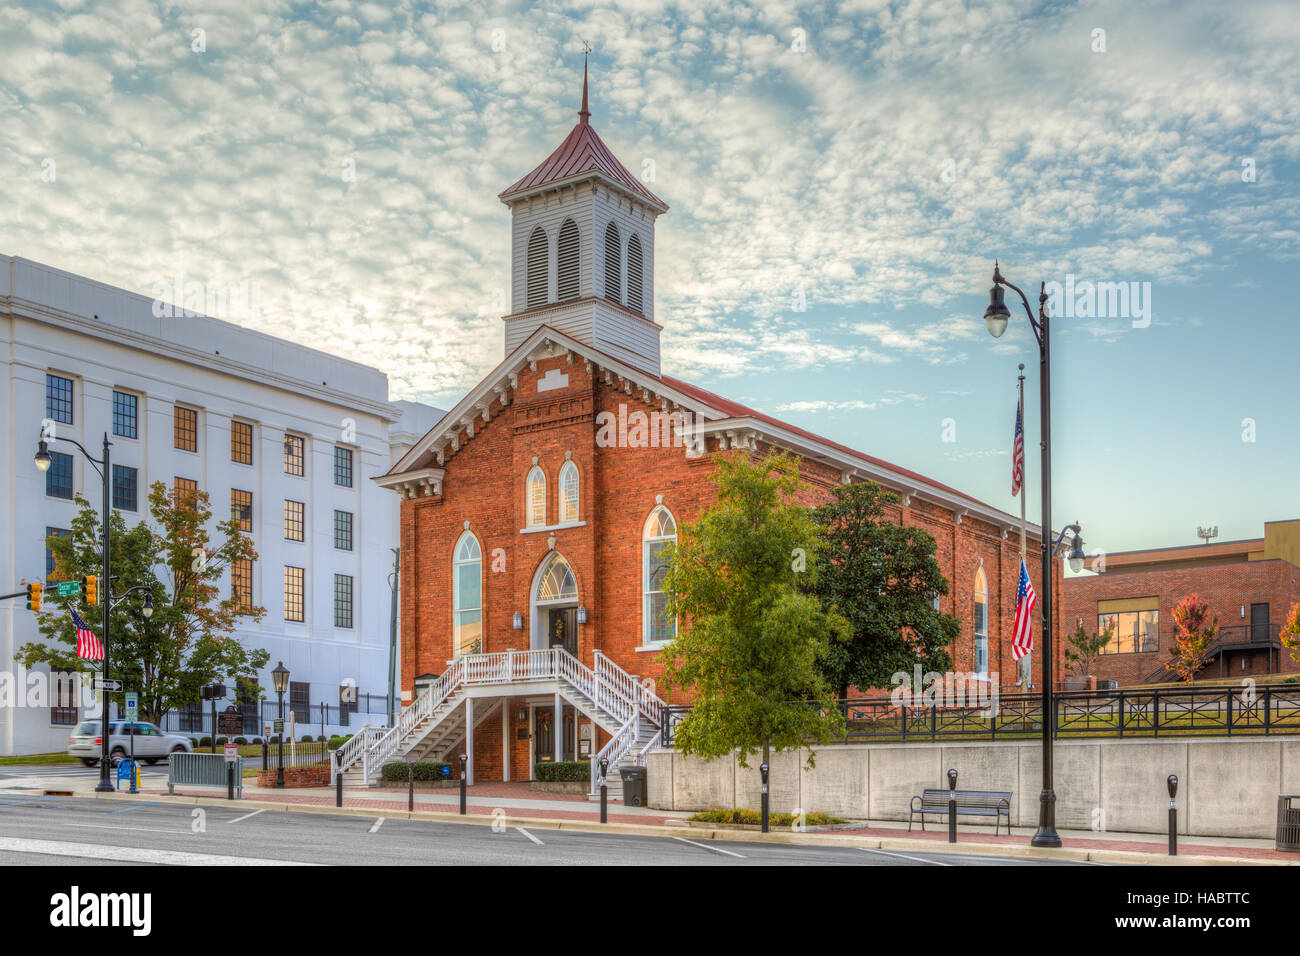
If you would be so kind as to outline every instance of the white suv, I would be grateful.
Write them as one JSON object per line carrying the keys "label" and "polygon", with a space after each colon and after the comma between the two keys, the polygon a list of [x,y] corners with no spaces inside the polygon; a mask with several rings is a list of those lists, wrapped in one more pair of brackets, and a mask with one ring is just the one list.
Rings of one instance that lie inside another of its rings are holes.
{"label": "white suv", "polygon": [[[149,764],[154,764],[177,752],[190,752],[192,748],[189,738],[177,735],[164,734],[154,724],[138,721],[132,724],[124,720],[110,721],[109,754],[113,763],[131,754],[133,737],[135,758]],[[68,754],[80,759],[87,766],[97,766],[101,755],[102,739],[100,733],[100,720],[84,721],[77,725],[69,739]]]}

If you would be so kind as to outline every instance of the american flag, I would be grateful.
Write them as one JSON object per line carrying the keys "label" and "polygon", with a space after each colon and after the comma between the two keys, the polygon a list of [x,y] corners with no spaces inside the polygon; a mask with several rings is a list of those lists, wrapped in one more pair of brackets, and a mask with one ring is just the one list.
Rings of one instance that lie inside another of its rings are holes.
{"label": "american flag", "polygon": [[1036,594],[1022,557],[1020,564],[1020,572],[1013,628],[1013,658],[1018,660],[1030,652],[1033,646],[1032,627],[1032,616],[1036,601]]}
{"label": "american flag", "polygon": [[89,660],[103,660],[104,656],[103,646],[86,623],[74,609],[70,609],[71,618],[76,628],[77,646],[77,656]]}
{"label": "american flag", "polygon": [[1013,444],[1012,496],[1020,492],[1024,478],[1024,443],[1022,409],[1018,402]]}

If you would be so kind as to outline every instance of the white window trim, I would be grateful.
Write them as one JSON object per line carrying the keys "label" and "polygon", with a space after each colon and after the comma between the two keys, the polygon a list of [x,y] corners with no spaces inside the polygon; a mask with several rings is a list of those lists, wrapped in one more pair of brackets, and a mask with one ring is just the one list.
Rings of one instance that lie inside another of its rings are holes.
{"label": "white window trim", "polygon": [[[533,465],[528,472],[525,479],[525,527],[532,529],[539,529],[546,526],[547,500],[547,481],[545,473],[539,465]],[[533,498],[532,489],[535,482],[535,476],[539,477],[542,490],[541,513],[541,520],[539,524],[533,524]]]}
{"label": "white window trim", "polygon": [[[651,511],[643,525],[641,556],[641,637],[637,650],[655,651],[661,649],[674,640],[677,634],[678,623],[674,618],[673,627],[673,637],[667,640],[650,640],[651,624],[649,609],[649,599],[652,593],[666,593],[662,591],[651,591],[649,585],[649,550],[652,543],[664,541],[677,542],[676,532],[678,525],[675,515],[664,505],[657,505]],[[674,533],[670,536],[656,536],[650,537],[648,533],[651,522],[659,511],[664,511],[673,522]]]}
{"label": "white window trim", "polygon": [[519,529],[519,534],[533,534],[586,526],[587,522],[583,520],[564,523],[531,527],[527,527]]}
{"label": "white window trim", "polygon": [[[559,471],[557,487],[558,495],[558,516],[562,525],[572,525],[579,520],[581,513],[581,476],[576,464],[571,461],[566,461]],[[567,497],[566,488],[566,478],[569,474],[573,474],[576,484],[573,505],[573,516],[569,518],[565,517]]]}
{"label": "white window trim", "polygon": [[[477,610],[479,614],[480,638],[480,651],[482,650],[483,628],[483,545],[472,531],[466,530],[457,538],[453,548],[452,579],[453,600],[452,609],[453,618],[452,623],[453,660],[465,655],[460,646],[461,642],[458,632],[458,615],[465,612]],[[459,568],[477,563],[479,570],[479,604],[477,608],[460,608],[460,579]],[[478,549],[478,557],[474,559],[460,560],[458,556],[463,543],[467,537],[473,539]]]}

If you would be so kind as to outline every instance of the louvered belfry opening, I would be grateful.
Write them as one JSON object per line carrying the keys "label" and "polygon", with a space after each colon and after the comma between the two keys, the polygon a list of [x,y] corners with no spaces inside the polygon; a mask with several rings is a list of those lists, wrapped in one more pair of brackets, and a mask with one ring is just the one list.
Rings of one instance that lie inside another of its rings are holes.
{"label": "louvered belfry opening", "polygon": [[619,231],[614,223],[610,222],[605,231],[605,298],[615,302],[622,302],[621,287],[621,247]]}
{"label": "louvered belfry opening", "polygon": [[539,227],[533,231],[528,242],[527,259],[526,308],[532,308],[546,304],[548,293],[548,259],[547,238],[543,229]]}
{"label": "louvered belfry opening", "polygon": [[628,245],[627,306],[633,311],[639,314],[644,314],[643,301],[643,256],[640,241],[636,235],[632,235],[629,239]]}
{"label": "louvered belfry opening", "polygon": [[560,230],[558,244],[558,268],[557,297],[560,302],[578,298],[580,289],[580,240],[578,228],[572,219],[566,219]]}

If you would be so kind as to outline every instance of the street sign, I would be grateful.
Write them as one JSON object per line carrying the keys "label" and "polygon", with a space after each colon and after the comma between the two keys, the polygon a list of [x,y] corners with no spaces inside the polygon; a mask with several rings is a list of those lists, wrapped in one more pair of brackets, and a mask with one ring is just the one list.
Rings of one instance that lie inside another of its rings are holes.
{"label": "street sign", "polygon": [[112,692],[121,691],[123,686],[121,679],[106,679],[101,676],[96,676],[94,684],[96,690],[104,690]]}
{"label": "street sign", "polygon": [[133,692],[125,694],[125,701],[126,719],[131,722],[136,722],[138,714],[138,693]]}
{"label": "street sign", "polygon": [[278,734],[282,734],[284,730],[284,722],[283,718],[277,718],[273,720],[273,733]]}
{"label": "street sign", "polygon": [[59,582],[57,585],[57,592],[60,597],[77,596],[80,592],[80,583],[75,582]]}
{"label": "street sign", "polygon": [[223,749],[224,761],[227,763],[234,763],[238,756],[238,747],[233,743],[227,743]]}
{"label": "street sign", "polygon": [[217,733],[226,736],[243,734],[243,714],[232,706],[217,715]]}

